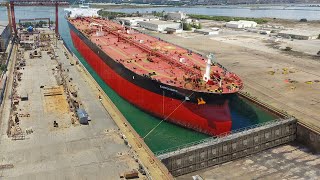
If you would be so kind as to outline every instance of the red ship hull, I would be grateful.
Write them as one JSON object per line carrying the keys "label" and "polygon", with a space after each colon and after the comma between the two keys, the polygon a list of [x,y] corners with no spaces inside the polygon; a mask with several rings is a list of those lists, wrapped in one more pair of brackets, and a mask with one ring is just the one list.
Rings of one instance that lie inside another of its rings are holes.
{"label": "red ship hull", "polygon": [[105,63],[105,61],[94,51],[84,41],[78,34],[80,32],[75,32],[70,28],[70,32],[73,43],[76,48],[88,63],[107,85],[113,89],[119,95],[126,100],[141,109],[157,117],[185,127],[211,135],[217,135],[229,132],[232,125],[231,116],[228,104],[228,100],[225,100],[221,105],[211,104],[198,105],[197,103],[185,101],[168,97],[152,92],[129,81],[121,76]]}

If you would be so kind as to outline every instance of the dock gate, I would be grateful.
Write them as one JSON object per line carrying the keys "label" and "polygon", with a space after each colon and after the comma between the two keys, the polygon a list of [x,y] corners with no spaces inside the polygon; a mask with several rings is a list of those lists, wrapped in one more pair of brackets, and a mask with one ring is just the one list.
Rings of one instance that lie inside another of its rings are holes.
{"label": "dock gate", "polygon": [[259,124],[246,128],[231,132],[229,135],[217,137],[212,137],[193,143],[169,149],[155,153],[156,155],[165,165],[173,176],[179,176],[193,172],[202,169],[230,161],[256,153],[279,145],[294,141],[296,137],[297,121],[294,117],[286,117]]}

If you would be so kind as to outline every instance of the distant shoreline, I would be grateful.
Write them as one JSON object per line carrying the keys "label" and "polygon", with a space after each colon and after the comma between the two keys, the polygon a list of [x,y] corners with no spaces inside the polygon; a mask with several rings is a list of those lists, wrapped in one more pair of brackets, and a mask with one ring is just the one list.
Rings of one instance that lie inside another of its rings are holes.
{"label": "distant shoreline", "polygon": [[273,9],[272,6],[277,7],[281,6],[290,7],[320,7],[320,1],[319,4],[313,4],[309,3],[301,4],[302,3],[296,4],[295,3],[289,4],[242,4],[238,4],[218,5],[172,5],[168,4],[168,5],[148,4],[136,4],[132,3],[130,4],[126,3],[122,4],[104,3],[94,3],[90,4],[90,7],[95,8],[102,8],[111,9],[109,8],[116,9],[120,9],[133,8],[131,9],[138,8],[136,9],[145,8],[149,8],[174,7],[193,8],[201,7],[204,8],[227,8],[225,9],[232,8],[251,8],[262,7],[263,10],[266,6],[271,8],[267,8],[269,9]]}
{"label": "distant shoreline", "polygon": [[309,21],[314,21],[318,22],[320,19],[320,15],[318,16],[316,15],[320,13],[320,7],[310,7],[309,5],[293,4],[289,5],[291,6],[285,5],[274,4],[272,5],[246,5],[236,6],[232,5],[228,6],[160,6],[148,5],[138,6],[129,4],[131,5],[119,5],[105,6],[103,9],[107,11],[121,12],[130,13],[138,12],[142,13],[150,13],[154,11],[160,12],[164,11],[168,12],[173,11],[182,11],[188,14],[202,15],[206,16],[235,17],[243,17],[248,19],[252,18],[259,19],[266,19],[264,18],[273,19],[284,19],[298,21],[302,19],[306,19]]}
{"label": "distant shoreline", "polygon": [[176,6],[164,5],[155,5],[147,4],[143,5],[135,4],[117,4],[99,3],[93,3],[95,4],[90,4],[91,9],[92,8],[96,8],[113,9],[134,9],[151,8],[157,8],[170,7],[174,7]]}

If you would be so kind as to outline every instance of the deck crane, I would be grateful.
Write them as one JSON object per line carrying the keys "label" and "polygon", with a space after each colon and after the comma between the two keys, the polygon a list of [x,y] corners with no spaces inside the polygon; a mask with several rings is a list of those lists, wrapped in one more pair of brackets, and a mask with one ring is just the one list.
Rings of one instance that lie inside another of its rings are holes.
{"label": "deck crane", "polygon": [[89,27],[91,28],[93,26],[98,26],[99,28],[99,29],[96,33],[96,35],[97,37],[104,36],[104,32],[102,30],[103,25],[96,23],[90,23]]}

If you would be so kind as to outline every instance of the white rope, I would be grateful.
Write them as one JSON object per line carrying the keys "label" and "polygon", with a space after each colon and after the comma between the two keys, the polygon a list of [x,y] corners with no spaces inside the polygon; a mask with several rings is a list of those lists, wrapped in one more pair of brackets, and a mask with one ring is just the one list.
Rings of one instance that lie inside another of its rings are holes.
{"label": "white rope", "polygon": [[[187,98],[179,104],[166,118],[162,120],[152,129],[142,138],[144,139],[156,129],[162,122],[167,120],[181,105],[187,100]],[[192,97],[190,96],[195,92],[191,92],[193,93],[189,95],[188,98]]]}

